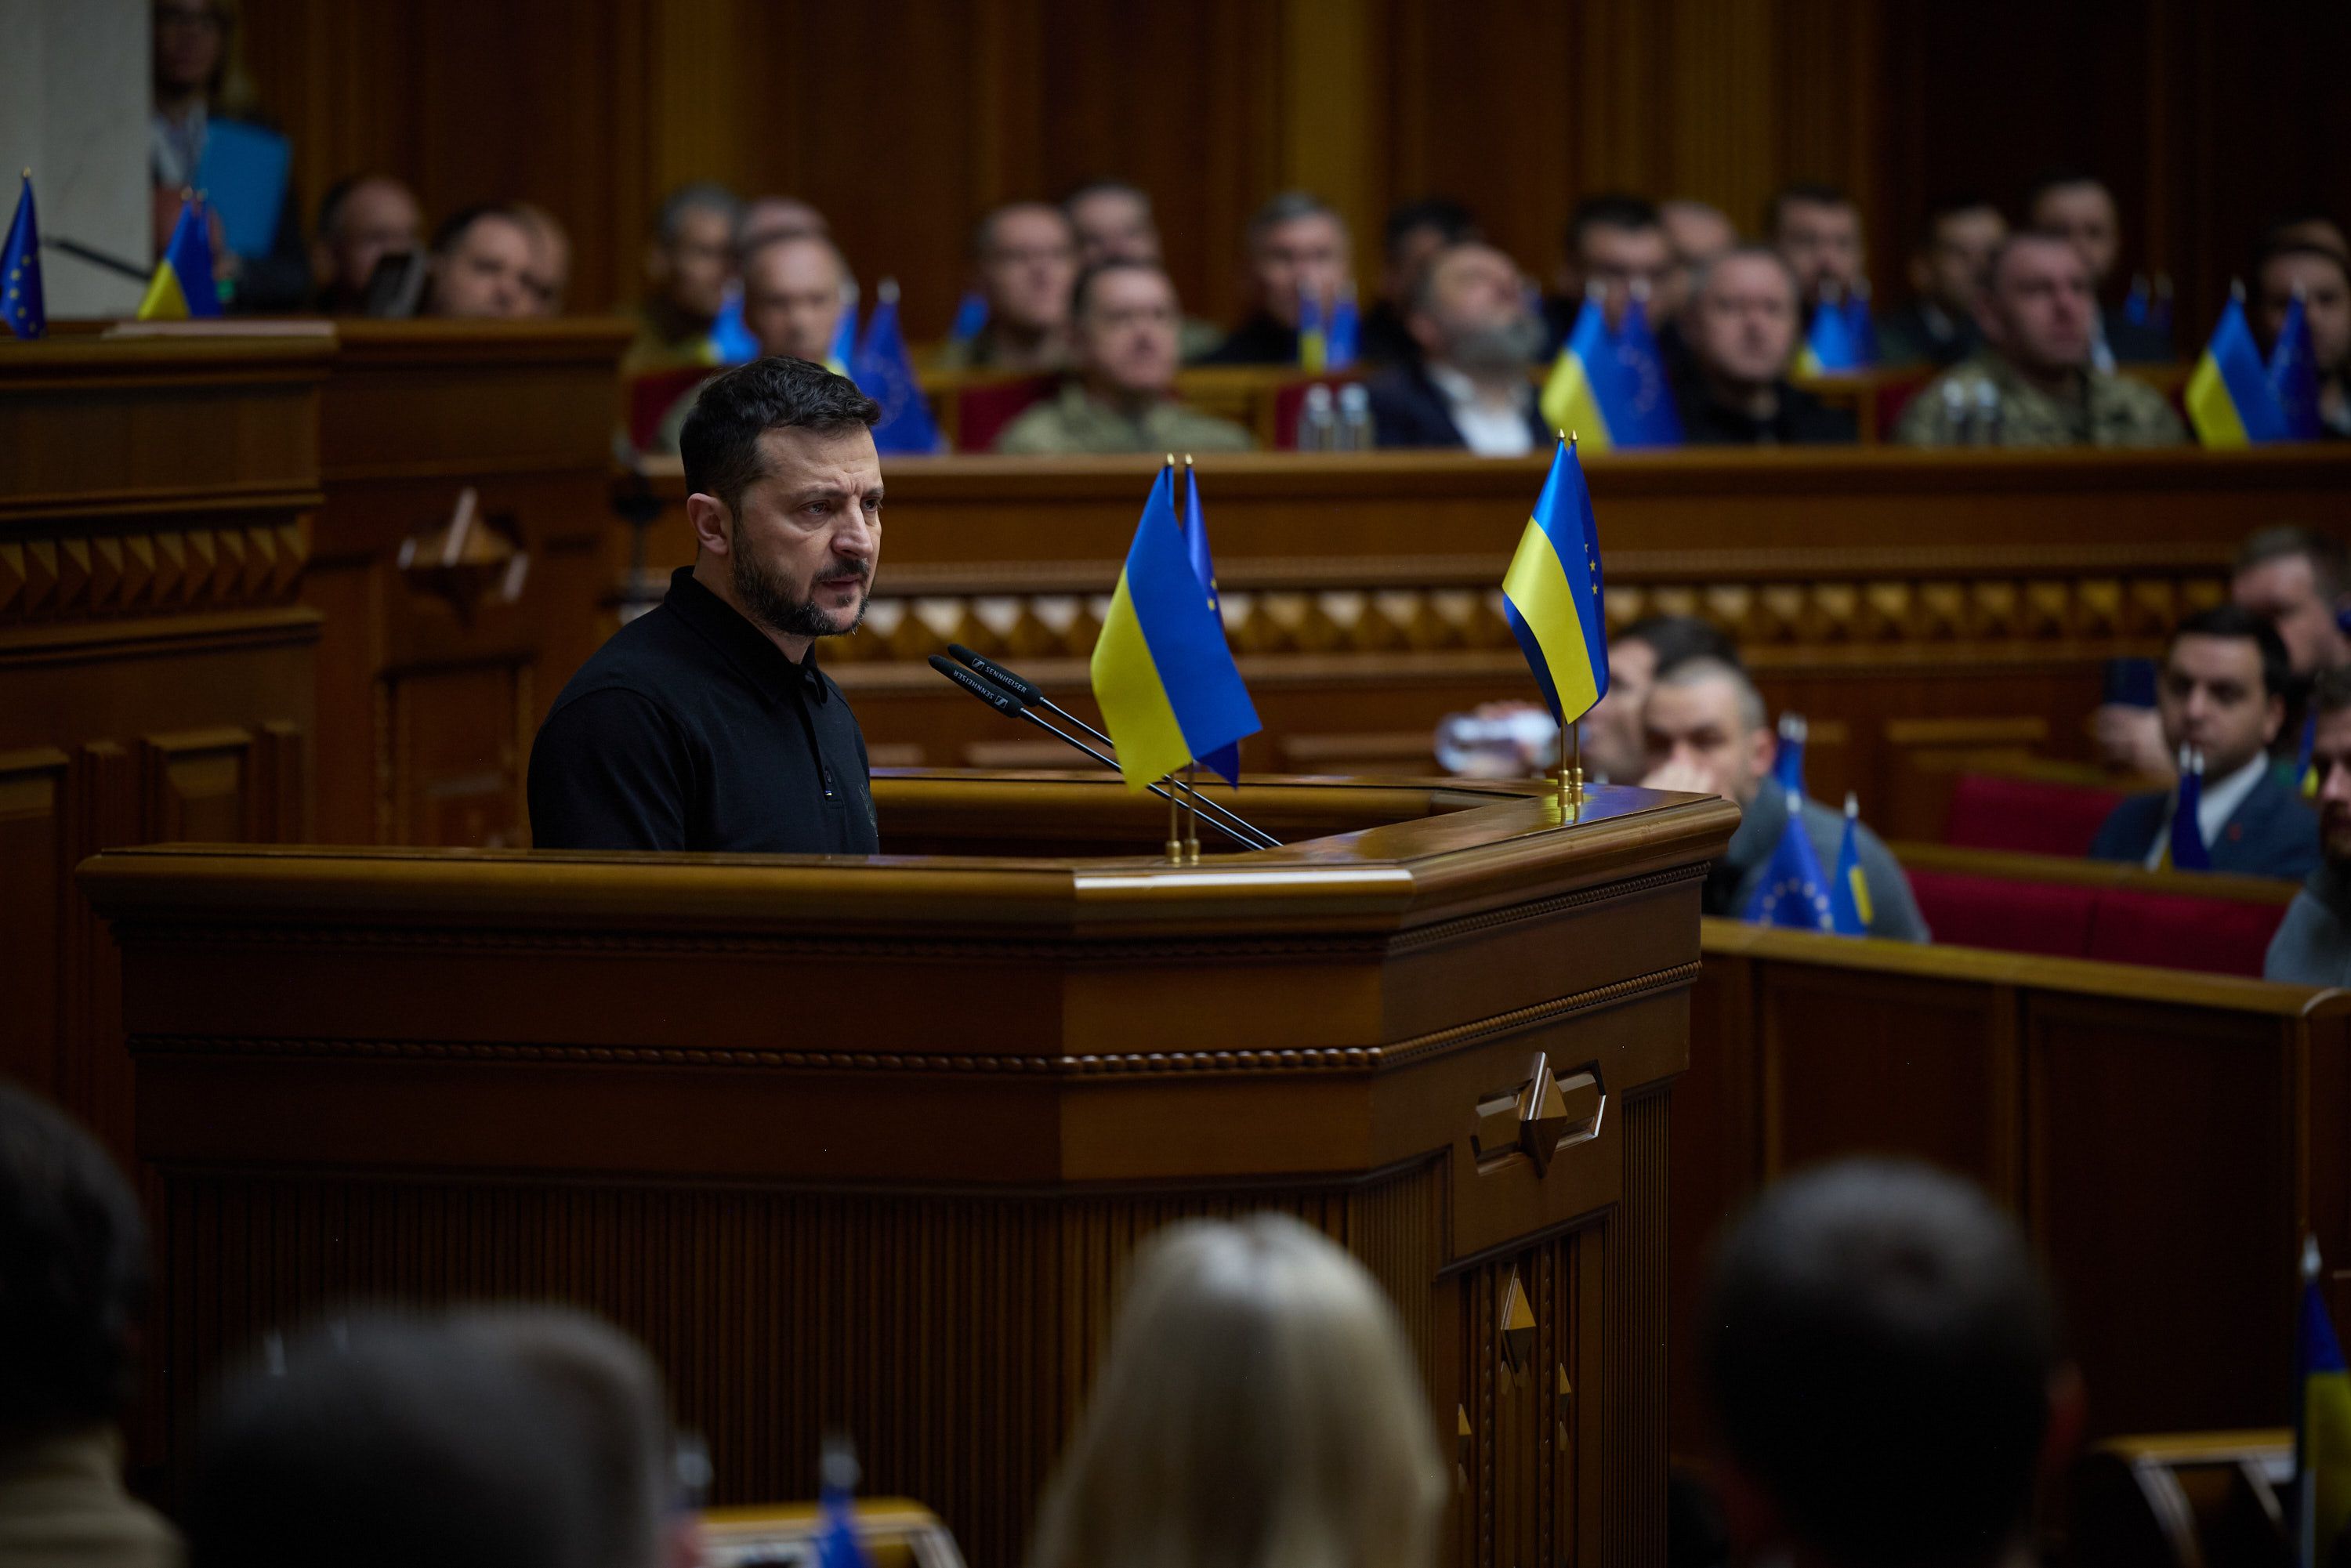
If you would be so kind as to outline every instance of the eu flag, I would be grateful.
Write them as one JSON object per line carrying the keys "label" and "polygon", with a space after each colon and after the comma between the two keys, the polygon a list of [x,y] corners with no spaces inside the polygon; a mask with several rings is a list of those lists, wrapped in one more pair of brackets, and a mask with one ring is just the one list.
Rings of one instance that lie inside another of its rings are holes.
{"label": "eu flag", "polygon": [[1837,935],[1867,936],[1874,915],[1858,847],[1857,798],[1848,791],[1844,807],[1844,822],[1830,892],[1832,928]]}
{"label": "eu flag", "polygon": [[4,245],[0,245],[0,321],[17,338],[29,340],[46,334],[46,311],[34,198],[26,170],[18,202]]}
{"label": "eu flag", "polygon": [[2297,287],[2266,367],[2267,376],[2279,404],[2286,439],[2299,441],[2317,440],[2323,435],[2314,348],[2306,318],[2304,298]]}
{"label": "eu flag", "polygon": [[[1197,476],[1186,456],[1185,474],[1184,536],[1186,551],[1196,580],[1221,620],[1221,607],[1217,590],[1214,567],[1201,506]],[[1238,785],[1239,757],[1237,741],[1217,748],[1196,758],[1201,764],[1230,784]]]}
{"label": "eu flag", "polygon": [[2301,1562],[2306,1564],[2335,1561],[2336,1545],[2351,1518],[2351,1377],[2321,1291],[2321,1268],[2314,1238],[2305,1242],[2296,1349],[2298,1414],[2295,1458],[2303,1535]]}
{"label": "eu flag", "polygon": [[703,357],[706,362],[720,365],[744,364],[760,356],[760,345],[744,319],[742,286],[738,283],[729,286],[723,299],[721,309],[703,347]]}
{"label": "eu flag", "polygon": [[1609,689],[1609,664],[1604,629],[1604,590],[1590,498],[1574,446],[1563,440],[1557,444],[1552,464],[1503,581],[1505,617],[1557,722],[1563,729],[1589,710]]}
{"label": "eu flag", "polygon": [[1261,728],[1227,643],[1221,613],[1197,577],[1175,512],[1172,465],[1163,468],[1152,488],[1090,663],[1091,682],[1129,789],[1138,790],[1195,760],[1207,758]]}
{"label": "eu flag", "polygon": [[1680,445],[1685,436],[1657,344],[1647,324],[1644,301],[1638,296],[1630,300],[1613,344],[1616,375],[1600,383],[1608,435],[1613,447],[1625,448]]}
{"label": "eu flag", "polygon": [[199,197],[185,196],[169,241],[135,316],[138,320],[214,318],[222,313],[205,212]]}
{"label": "eu flag", "polygon": [[1784,797],[1785,810],[1782,829],[1762,880],[1743,915],[1753,923],[1825,932],[1836,929],[1829,883],[1804,823],[1802,797]]}
{"label": "eu flag", "polygon": [[931,454],[940,450],[940,437],[919,384],[898,320],[898,288],[894,279],[884,278],[878,288],[876,307],[866,323],[863,338],[852,363],[852,377],[864,393],[881,405],[882,414],[872,432],[878,452],[895,454]]}
{"label": "eu flag", "polygon": [[1336,371],[1352,366],[1359,356],[1360,321],[1354,285],[1350,281],[1343,285],[1331,311],[1325,330],[1323,370]]}
{"label": "eu flag", "polygon": [[2238,447],[2285,439],[2285,418],[2244,316],[2241,287],[2229,301],[2188,383],[2184,401],[2201,444],[2208,447]]}

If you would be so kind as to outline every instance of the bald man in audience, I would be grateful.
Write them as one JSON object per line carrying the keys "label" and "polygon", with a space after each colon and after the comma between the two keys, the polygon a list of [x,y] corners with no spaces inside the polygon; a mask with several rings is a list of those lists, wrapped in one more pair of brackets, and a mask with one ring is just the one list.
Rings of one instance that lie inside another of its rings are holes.
{"label": "bald man in audience", "polygon": [[[782,356],[823,364],[831,352],[848,298],[849,272],[841,253],[829,238],[809,233],[766,242],[745,257],[742,266],[743,317],[763,356]],[[663,455],[677,454],[684,424],[703,387],[698,385],[671,405],[649,450]]]}
{"label": "bald man in audience", "polygon": [[1974,320],[1974,307],[1989,261],[2008,233],[2005,218],[1992,204],[1971,194],[1938,201],[1930,209],[1908,269],[1912,298],[1879,323],[1881,355],[1887,366],[1923,364],[1947,369],[1973,353],[1981,340]]}
{"label": "bald man in audience", "polygon": [[533,255],[529,225],[510,207],[487,205],[465,209],[446,221],[435,236],[422,314],[435,317],[480,319],[521,318],[529,313],[530,300],[527,280]]}
{"label": "bald man in audience", "polygon": [[[2061,169],[2043,173],[2028,191],[2022,205],[2022,223],[2029,228],[2063,236],[2077,247],[2090,271],[2094,291],[2102,295],[2111,287],[2121,250],[2119,212],[2111,190],[2097,177],[2081,170]],[[2102,303],[2094,318],[2095,341],[2112,363],[2169,362],[2177,357],[2173,345],[2162,332],[2149,325],[2133,322],[2117,303]]]}
{"label": "bald man in audience", "polygon": [[356,175],[336,183],[320,201],[311,254],[311,272],[319,287],[315,308],[328,315],[357,315],[364,309],[369,284],[385,256],[415,254],[423,248],[422,212],[413,193],[401,182],[384,175]]}
{"label": "bald man in audience", "polygon": [[1291,190],[1270,199],[1252,218],[1246,232],[1246,286],[1251,314],[1200,362],[1222,364],[1294,365],[1299,362],[1301,297],[1311,293],[1327,313],[1352,277],[1352,243],[1344,223],[1328,204],[1307,192]]}
{"label": "bald man in audience", "polygon": [[645,296],[638,308],[639,331],[622,357],[622,371],[624,378],[711,362],[711,334],[736,274],[736,233],[743,212],[738,199],[723,185],[701,182],[674,190],[661,204],[644,256]]}
{"label": "bald man in audience", "polygon": [[973,338],[943,344],[933,362],[940,370],[983,369],[1020,373],[1061,371],[1071,363],[1071,295],[1079,268],[1077,239],[1069,220],[1059,208],[1041,202],[1020,202],[997,208],[983,219],[972,238],[976,286],[987,303],[987,322]]}
{"label": "bald man in audience", "polygon": [[2351,988],[2351,669],[2336,667],[2319,674],[2312,693],[2314,729],[2311,763],[2316,776],[2321,864],[2310,873],[2266,951],[2264,978],[2301,985]]}
{"label": "bald man in audience", "polygon": [[2325,434],[2334,438],[2351,437],[2351,265],[2341,253],[2314,242],[2278,241],[2265,247],[2253,267],[2252,321],[2264,345],[2274,347],[2295,298],[2303,300],[2318,385],[2320,419]]}
{"label": "bald man in audience", "polygon": [[1073,290],[1078,369],[1055,399],[1023,412],[998,438],[996,451],[1014,455],[1245,452],[1254,444],[1249,432],[1237,424],[1186,407],[1174,398],[1182,314],[1172,282],[1156,264],[1111,259],[1083,272]]}
{"label": "bald man in audience", "polygon": [[2168,400],[2151,386],[2097,369],[2091,358],[2097,308],[2090,269],[2076,244],[2058,235],[2030,231],[2009,236],[1989,260],[1975,315],[1985,341],[1982,350],[1931,382],[1911,400],[1896,428],[1896,441],[1913,445],[2151,447],[2183,444],[2187,429]]}
{"label": "bald man in audience", "polygon": [[[1741,916],[1752,906],[1786,825],[1791,804],[1787,792],[1771,778],[1778,745],[1763,699],[1744,670],[1714,659],[1687,660],[1657,679],[1644,707],[1645,745],[1650,770],[1641,782],[1645,788],[1723,796],[1741,807],[1741,823],[1710,873],[1701,898],[1708,915]],[[1870,904],[1867,936],[1913,942],[1928,941],[1928,932],[1901,867],[1873,832],[1857,827],[1857,850]],[[1799,802],[1806,832],[1824,870],[1836,864],[1845,821],[1844,814],[1807,797]]]}
{"label": "bald man in audience", "polygon": [[1691,444],[1775,445],[1851,443],[1857,439],[1856,419],[1850,411],[1833,409],[1786,378],[1802,329],[1795,280],[1781,256],[1765,246],[1740,246],[1702,267],[1682,322],[1686,356],[1676,369],[1676,392],[1686,439]]}
{"label": "bald man in audience", "polygon": [[1488,245],[1464,243],[1438,252],[1423,267],[1406,324],[1419,352],[1416,359],[1382,372],[1367,388],[1378,446],[1465,449],[1483,456],[1520,456],[1550,449],[1554,437],[1540,413],[1528,365],[1544,348],[1544,328],[1527,302],[1527,281],[1510,258]]}
{"label": "bald man in audience", "polygon": [[[1102,178],[1077,188],[1063,200],[1063,210],[1078,240],[1081,267],[1091,267],[1111,260],[1138,261],[1153,266],[1164,266],[1162,239],[1151,195],[1138,186],[1123,180]],[[1213,351],[1223,341],[1225,330],[1216,323],[1186,315],[1179,330],[1179,348],[1185,363],[1192,362]]]}

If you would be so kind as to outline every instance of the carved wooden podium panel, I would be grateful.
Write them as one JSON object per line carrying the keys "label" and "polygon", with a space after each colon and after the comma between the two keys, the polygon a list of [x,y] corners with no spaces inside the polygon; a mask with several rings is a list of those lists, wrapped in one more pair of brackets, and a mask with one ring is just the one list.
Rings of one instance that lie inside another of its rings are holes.
{"label": "carved wooden podium panel", "polygon": [[100,855],[80,875],[122,940],[144,1154],[161,1185],[162,1402],[176,1431],[219,1366],[258,1336],[353,1298],[559,1297],[608,1313],[649,1343],[716,1457],[721,1501],[805,1492],[825,1430],[854,1436],[872,1486],[936,1508],[979,1568],[1015,1568],[1034,1500],[1081,1406],[1135,1242],[1170,1218],[1272,1207],[1318,1224],[1364,1260],[1401,1308],[1459,1492],[1449,1556],[1466,1568],[1662,1563],[1666,1450],[1666,1186],[1670,1083],[1686,1061],[1701,876],[1736,821],[1720,800],[1600,789],[1573,825],[1541,787],[1251,782],[1236,803],[1289,847],[1173,866],[1138,852],[1164,836],[1164,810],[1107,778],[908,776],[877,781],[886,856],[859,859],[160,846]]}

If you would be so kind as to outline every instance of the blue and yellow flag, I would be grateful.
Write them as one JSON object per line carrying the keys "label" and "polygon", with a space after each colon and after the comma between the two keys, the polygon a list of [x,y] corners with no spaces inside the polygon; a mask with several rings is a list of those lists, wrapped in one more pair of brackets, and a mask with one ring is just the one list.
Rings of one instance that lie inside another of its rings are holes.
{"label": "blue and yellow flag", "polygon": [[1563,729],[1585,714],[1609,689],[1609,664],[1604,628],[1604,588],[1590,499],[1574,445],[1562,439],[1555,448],[1553,463],[1503,581],[1505,617],[1556,720]]}
{"label": "blue and yellow flag", "polygon": [[135,318],[140,320],[214,318],[222,314],[207,223],[202,201],[192,194],[185,196],[170,238]]}
{"label": "blue and yellow flag", "polygon": [[761,355],[758,339],[750,332],[743,314],[743,291],[739,281],[728,286],[711,331],[701,345],[697,356],[702,362],[718,365],[737,365],[749,362]]}
{"label": "blue and yellow flag", "polygon": [[2314,800],[2318,793],[2320,779],[2314,762],[2316,709],[2314,701],[2310,704],[2300,738],[2294,770],[2294,777],[2298,791],[2304,799]]}
{"label": "blue and yellow flag", "polygon": [[2231,298],[2189,381],[2184,401],[2201,444],[2208,447],[2239,447],[2286,439],[2285,419],[2244,316],[2241,287]]}
{"label": "blue and yellow flag", "polygon": [[[1198,480],[1188,455],[1186,459],[1183,528],[1186,553],[1196,580],[1221,620],[1221,607],[1217,593],[1213,562],[1200,501]],[[1237,787],[1240,758],[1237,741],[1198,756],[1199,764]]]}
{"label": "blue and yellow flag", "polygon": [[1849,791],[1844,803],[1844,821],[1836,863],[1829,891],[1833,931],[1839,935],[1867,936],[1875,915],[1858,849],[1857,798]]}
{"label": "blue and yellow flag", "polygon": [[1162,470],[1151,491],[1091,660],[1092,685],[1129,789],[1139,790],[1196,759],[1206,760],[1262,727],[1230,654],[1220,611],[1195,570],[1175,509],[1172,464]]}
{"label": "blue and yellow flag", "polygon": [[843,284],[841,309],[832,340],[827,350],[825,367],[837,374],[848,376],[856,352],[860,293],[853,280]]}
{"label": "blue and yellow flag", "polygon": [[2297,1339],[2296,1365],[2299,1410],[2296,1435],[2296,1470],[2301,1508],[2301,1562],[2307,1568],[2331,1562],[2351,1514],[2351,1377],[2321,1291],[2322,1270],[2314,1238],[2305,1243]]}
{"label": "blue and yellow flag", "polygon": [[1311,287],[1302,284],[1300,287],[1298,346],[1300,368],[1309,375],[1321,375],[1329,369],[1329,342],[1321,299]]}
{"label": "blue and yellow flag", "polygon": [[1588,292],[1572,329],[1559,350],[1538,402],[1545,423],[1554,429],[1575,431],[1579,441],[1590,439],[1597,452],[1610,451],[1614,444],[1599,392],[1599,379],[1610,373],[1610,342],[1602,307],[1594,292]]}
{"label": "blue and yellow flag", "polygon": [[19,339],[29,340],[46,335],[45,296],[39,261],[39,246],[34,200],[27,170],[25,173],[20,197],[4,244],[0,244],[0,324]]}
{"label": "blue and yellow flag", "polygon": [[1325,329],[1324,371],[1335,371],[1352,367],[1359,357],[1360,319],[1354,285],[1350,279],[1343,285],[1331,310]]}
{"label": "blue and yellow flag", "polygon": [[2286,440],[2301,441],[2319,440],[2324,434],[2314,345],[2307,321],[2303,290],[2297,286],[2265,369],[2279,406]]}
{"label": "blue and yellow flag", "polygon": [[1864,367],[1860,343],[1855,340],[1853,319],[1832,288],[1824,291],[1813,312],[1806,337],[1796,359],[1796,374],[1808,378],[1852,372]]}
{"label": "blue and yellow flag", "polygon": [[989,319],[989,308],[986,294],[977,289],[967,290],[961,298],[947,334],[948,341],[960,343],[971,341],[985,329]]}
{"label": "blue and yellow flag", "polygon": [[852,363],[852,376],[861,390],[881,406],[882,413],[872,432],[877,452],[892,454],[933,454],[944,446],[918,380],[898,321],[898,287],[893,278],[884,278],[878,288],[876,308],[868,319],[862,340]]}

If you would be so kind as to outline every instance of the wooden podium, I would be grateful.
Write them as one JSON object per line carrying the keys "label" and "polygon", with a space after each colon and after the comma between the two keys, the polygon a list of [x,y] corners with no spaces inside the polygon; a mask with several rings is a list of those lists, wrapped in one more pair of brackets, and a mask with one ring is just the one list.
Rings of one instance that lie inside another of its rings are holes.
{"label": "wooden podium", "polygon": [[865,859],[188,845],[110,851],[84,863],[80,881],[121,942],[141,1152],[159,1185],[160,1396],[181,1458],[191,1412],[217,1370],[263,1334],[353,1299],[559,1298],[602,1312],[647,1341],[715,1457],[721,1502],[805,1495],[827,1430],[855,1437],[872,1490],[919,1498],[946,1520],[977,1568],[1016,1568],[1035,1499],[1081,1404],[1135,1242],[1172,1218],[1276,1207],[1322,1226],[1367,1262],[1402,1310],[1459,1493],[1448,1557],[1477,1568],[1664,1561],[1668,1088],[1687,1061],[1702,876],[1737,821],[1725,801],[1602,788],[1571,824],[1546,787],[1253,779],[1236,804],[1289,847],[1176,866],[1155,858],[1165,809],[1107,777],[918,774],[876,780],[886,855]]}

